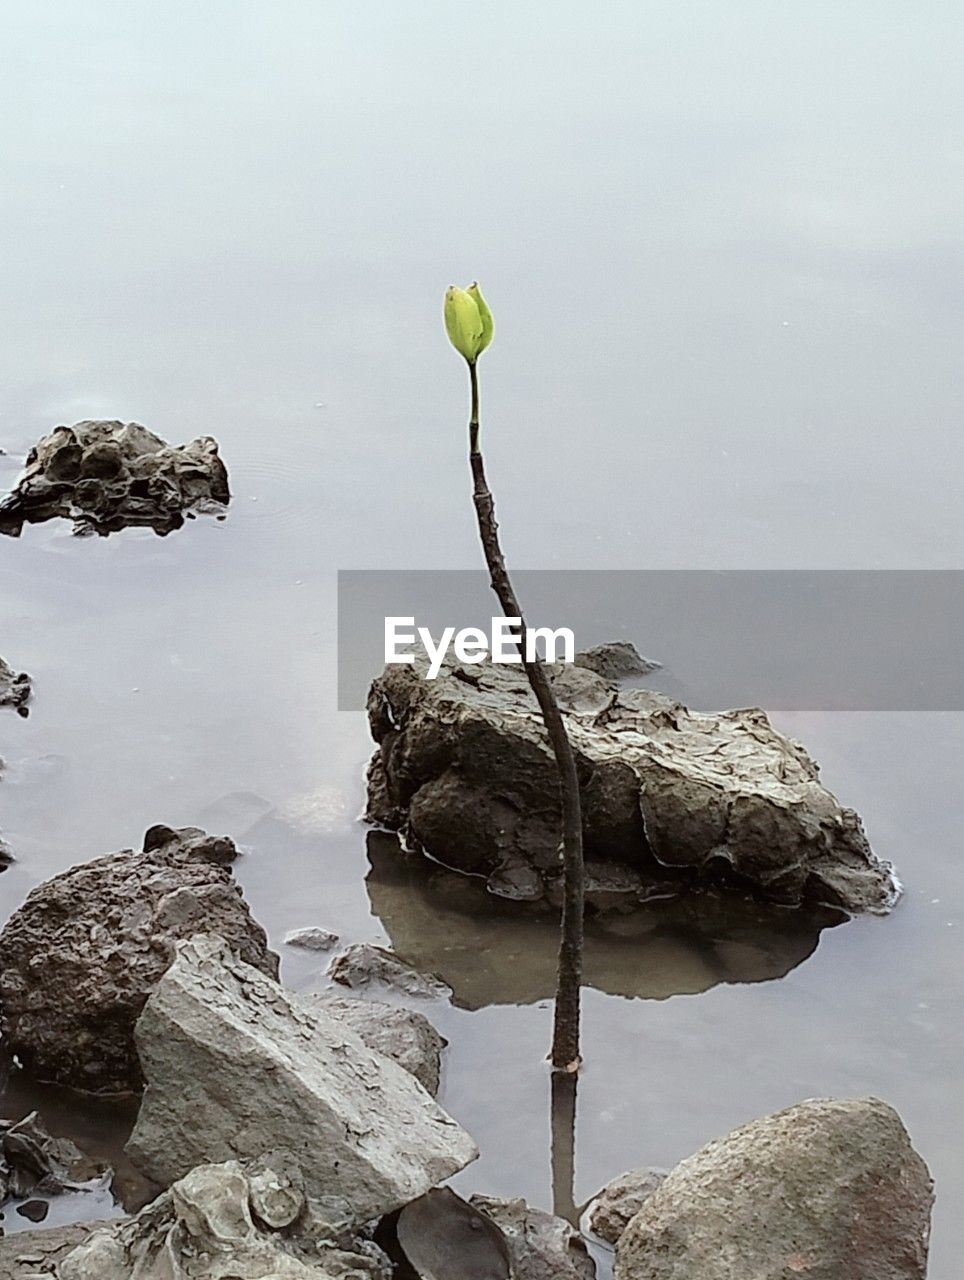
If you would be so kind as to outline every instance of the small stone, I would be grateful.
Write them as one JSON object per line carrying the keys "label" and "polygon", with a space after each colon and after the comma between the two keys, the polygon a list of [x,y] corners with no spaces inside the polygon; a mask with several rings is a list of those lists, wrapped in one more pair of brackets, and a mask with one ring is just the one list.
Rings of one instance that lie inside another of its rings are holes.
{"label": "small stone", "polygon": [[655,1192],[667,1176],[665,1171],[649,1168],[641,1168],[624,1173],[607,1184],[598,1194],[590,1207],[590,1227],[595,1234],[608,1243],[615,1245],[630,1220],[639,1211],[645,1200]]}
{"label": "small stone", "polygon": [[286,945],[317,952],[323,952],[330,951],[339,941],[338,935],[319,927],[309,926],[289,931],[283,939]]}

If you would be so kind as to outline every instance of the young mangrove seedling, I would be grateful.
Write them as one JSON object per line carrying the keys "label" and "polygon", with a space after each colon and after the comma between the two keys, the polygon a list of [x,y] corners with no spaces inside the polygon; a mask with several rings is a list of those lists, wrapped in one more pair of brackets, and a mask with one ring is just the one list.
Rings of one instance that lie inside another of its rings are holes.
{"label": "young mangrove seedling", "polygon": [[560,944],[551,1059],[554,1070],[576,1072],[580,1064],[580,993],[582,973],[584,882],[581,807],[576,763],[563,718],[544,664],[527,641],[529,630],[508,573],[499,538],[493,497],[487,482],[480,447],[478,359],[491,342],[494,330],[493,317],[476,282],[464,289],[453,286],[446,291],[444,307],[445,327],[452,345],[467,362],[470,382],[469,458],[478,528],[492,587],[506,616],[520,619],[520,653],[528,681],[539,706],[559,774],[561,799],[561,839],[564,881]]}

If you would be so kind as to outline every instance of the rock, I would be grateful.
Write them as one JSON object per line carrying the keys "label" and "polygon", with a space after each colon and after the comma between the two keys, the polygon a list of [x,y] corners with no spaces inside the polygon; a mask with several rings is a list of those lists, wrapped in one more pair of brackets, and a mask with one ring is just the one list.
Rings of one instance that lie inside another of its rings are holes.
{"label": "rock", "polygon": [[797,1274],[815,1280],[925,1280],[933,1183],[894,1109],[875,1099],[833,1100],[808,1101],[746,1125],[713,1142],[676,1167],[630,1221],[616,1247],[615,1280],[679,1280],[784,1280]]}
{"label": "rock", "polygon": [[[557,665],[551,673],[576,756],[582,791],[587,874],[603,886],[599,904],[625,907],[657,890],[734,886],[781,905],[819,904],[852,912],[886,912],[900,893],[892,867],[872,854],[856,812],[841,806],[819,781],[817,766],[800,744],[779,734],[757,708],[699,715],[663,695],[644,689],[619,689],[585,668]],[[424,659],[388,666],[371,687],[367,711],[379,754],[369,771],[370,815],[381,824],[399,827],[406,844],[459,871],[486,877],[492,894],[511,886],[511,896],[551,900],[560,875],[558,783],[554,760],[524,675],[514,666],[446,664],[435,680],[427,680]],[[616,882],[612,864],[619,864],[639,877]],[[520,876],[520,863],[537,873],[540,885]]]}
{"label": "rock", "polygon": [[416,1011],[375,1001],[341,997],[327,993],[302,997],[353,1031],[370,1049],[393,1060],[413,1075],[433,1097],[439,1089],[441,1052],[447,1042],[424,1015]]}
{"label": "rock", "polygon": [[177,959],[157,986],[137,1024],[137,1046],[148,1085],[127,1150],[139,1169],[163,1187],[201,1163],[254,1159],[280,1146],[294,1152],[303,1175],[305,1191],[317,1220],[333,1231],[366,1222],[404,1205],[470,1163],[478,1155],[474,1142],[405,1069],[369,1049],[343,1022],[326,1014],[318,1002],[294,995],[235,957],[221,939],[201,937],[177,945]]}
{"label": "rock", "polygon": [[424,1280],[509,1280],[511,1266],[509,1245],[501,1229],[486,1215],[480,1212],[449,1188],[432,1189],[404,1208],[398,1217],[396,1230],[399,1245],[415,1273]]}
{"label": "rock", "polygon": [[[39,1191],[49,1196],[68,1191],[92,1189],[92,1184],[104,1178],[110,1171],[106,1166],[88,1157],[69,1139],[52,1136],[35,1110],[16,1123],[2,1122],[0,1173],[0,1204],[8,1193],[21,1199]],[[33,1216],[35,1222],[46,1216],[46,1205],[39,1217]],[[17,1210],[30,1218],[25,1204]]]}
{"label": "rock", "polygon": [[56,1275],[58,1263],[92,1233],[103,1225],[99,1222],[87,1222],[14,1233],[0,1239],[0,1280],[47,1280]]}
{"label": "rock", "polygon": [[607,1243],[615,1245],[631,1219],[667,1177],[666,1171],[648,1168],[642,1168],[627,1172],[614,1179],[603,1188],[592,1203],[589,1218],[591,1230]]}
{"label": "rock", "polygon": [[643,657],[632,643],[627,641],[618,641],[599,645],[576,653],[574,660],[575,665],[592,671],[606,680],[615,682],[627,678],[646,675],[662,668],[661,663]]}
{"label": "rock", "polygon": [[146,832],[143,853],[124,850],[75,867],[36,887],[0,934],[0,1027],[6,1047],[35,1078],[93,1092],[137,1091],[143,1081],[133,1041],[134,1026],[147,999],[172,959],[174,942],[205,929],[218,929],[249,963],[276,977],[279,959],[268,949],[265,932],[255,921],[225,863],[237,854],[232,841],[188,827],[177,831],[159,825]]}
{"label": "rock", "polygon": [[206,435],[174,448],[139,424],[97,420],[58,427],[42,438],[27,456],[24,472],[14,491],[0,502],[0,533],[19,537],[23,525],[60,517],[73,520],[76,532],[95,532],[103,536],[129,526],[149,526],[162,535],[182,526],[187,513],[196,510],[221,512],[230,500],[227,472],[219,456],[217,441]]}
{"label": "rock", "polygon": [[354,1242],[347,1248],[318,1243],[310,1234],[280,1234],[258,1221],[258,1208],[263,1206],[263,1179],[272,1173],[266,1165],[259,1176],[235,1161],[196,1167],[133,1218],[100,1227],[63,1258],[58,1269],[60,1280],[221,1280],[389,1280],[389,1260],[371,1243]]}
{"label": "rock", "polygon": [[17,1214],[35,1223],[41,1222],[46,1218],[49,1211],[49,1204],[46,1200],[31,1199],[17,1206],[16,1210]]}
{"label": "rock", "polygon": [[339,941],[338,935],[321,928],[310,926],[289,931],[284,938],[284,944],[311,951],[322,952],[330,951]]}
{"label": "rock", "polygon": [[447,997],[451,990],[434,975],[422,974],[410,968],[391,950],[369,944],[354,944],[332,962],[328,972],[333,981],[355,989],[367,987],[375,982],[406,996],[425,999]]}
{"label": "rock", "polygon": [[[411,852],[400,850],[397,836],[381,831],[368,831],[367,844],[370,869],[366,882],[373,917],[378,918],[395,951],[420,971],[434,973],[452,989],[452,1004],[468,1009],[551,1000],[557,988],[558,916],[539,906],[512,908],[490,894],[480,893],[476,881]],[[730,890],[709,890],[640,905],[633,912],[615,911],[586,917],[583,985],[621,996],[663,999],[671,995],[704,991],[721,982],[750,983],[782,977],[814,952],[823,929],[840,924],[848,917],[827,908],[785,909]],[[525,956],[525,964],[480,964],[480,956]]]}
{"label": "rock", "polygon": [[509,1245],[513,1280],[594,1280],[595,1266],[580,1234],[564,1219],[531,1207],[522,1199],[505,1199],[475,1194],[470,1201],[472,1206],[486,1214],[503,1232]]}
{"label": "rock", "polygon": [[0,707],[11,707],[24,717],[28,714],[27,704],[31,696],[32,689],[30,676],[23,672],[17,673],[4,659],[0,657]]}

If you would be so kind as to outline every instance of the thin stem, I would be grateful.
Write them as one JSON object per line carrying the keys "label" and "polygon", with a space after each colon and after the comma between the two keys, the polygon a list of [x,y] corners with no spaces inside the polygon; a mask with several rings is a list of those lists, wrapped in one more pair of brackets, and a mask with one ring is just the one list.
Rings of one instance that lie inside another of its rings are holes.
{"label": "thin stem", "polygon": [[508,573],[499,539],[493,497],[487,483],[479,441],[477,366],[469,361],[472,407],[469,426],[470,464],[474,484],[473,495],[479,531],[493,589],[506,616],[521,618],[520,648],[523,667],[537,701],[555,759],[560,779],[564,884],[557,986],[551,1059],[554,1069],[576,1071],[580,1065],[579,1036],[583,938],[584,880],[581,807],[576,762],[560,710],[544,665],[534,651],[530,661],[528,639],[529,631]]}
{"label": "thin stem", "polygon": [[470,360],[469,365],[471,397],[471,410],[469,427],[470,435],[470,455],[479,454],[479,389],[476,363]]}

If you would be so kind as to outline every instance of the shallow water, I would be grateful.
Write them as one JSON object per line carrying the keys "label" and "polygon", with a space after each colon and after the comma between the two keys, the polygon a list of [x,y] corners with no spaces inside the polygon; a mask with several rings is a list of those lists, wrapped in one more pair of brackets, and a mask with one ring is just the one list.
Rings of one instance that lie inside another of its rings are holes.
{"label": "shallow water", "polygon": [[[49,426],[92,416],[136,418],[174,442],[205,431],[219,438],[236,496],[226,523],[200,520],[164,540],[144,531],[80,541],[53,524],[0,543],[0,654],[36,678],[30,719],[0,713],[0,825],[18,860],[0,879],[4,916],[35,883],[74,862],[136,842],[151,823],[195,823],[234,835],[248,850],[237,872],[295,987],[318,985],[325,960],[280,945],[287,928],[321,923],[350,940],[391,938],[451,977],[457,1002],[432,1011],[450,1041],[442,1100],[479,1139],[483,1155],[457,1185],[552,1204],[548,1078],[550,926],[472,912],[464,885],[414,875],[356,823],[369,740],[362,716],[335,712],[335,570],[353,567],[473,568],[478,560],[463,456],[464,378],[440,333],[440,293],[449,280],[481,276],[500,326],[482,375],[488,463],[512,562],[529,567],[958,567],[962,561],[961,330],[959,14],[950,6],[702,6],[485,6],[470,23],[451,5],[145,4],[42,2],[7,18],[2,85],[4,311],[0,327],[0,482],[14,481],[21,453]],[[938,1181],[931,1277],[953,1280],[964,1245],[962,1127],[962,714],[781,713],[775,718],[820,758],[828,785],[863,814],[877,852],[896,861],[908,892],[894,916],[823,929],[643,918],[591,937],[585,1005],[587,1067],[579,1088],[575,1202],[633,1164],[670,1164],[736,1123],[812,1095],[875,1093],[897,1106]],[[123,1117],[44,1098],[51,1121],[109,1149],[123,1140]]]}

